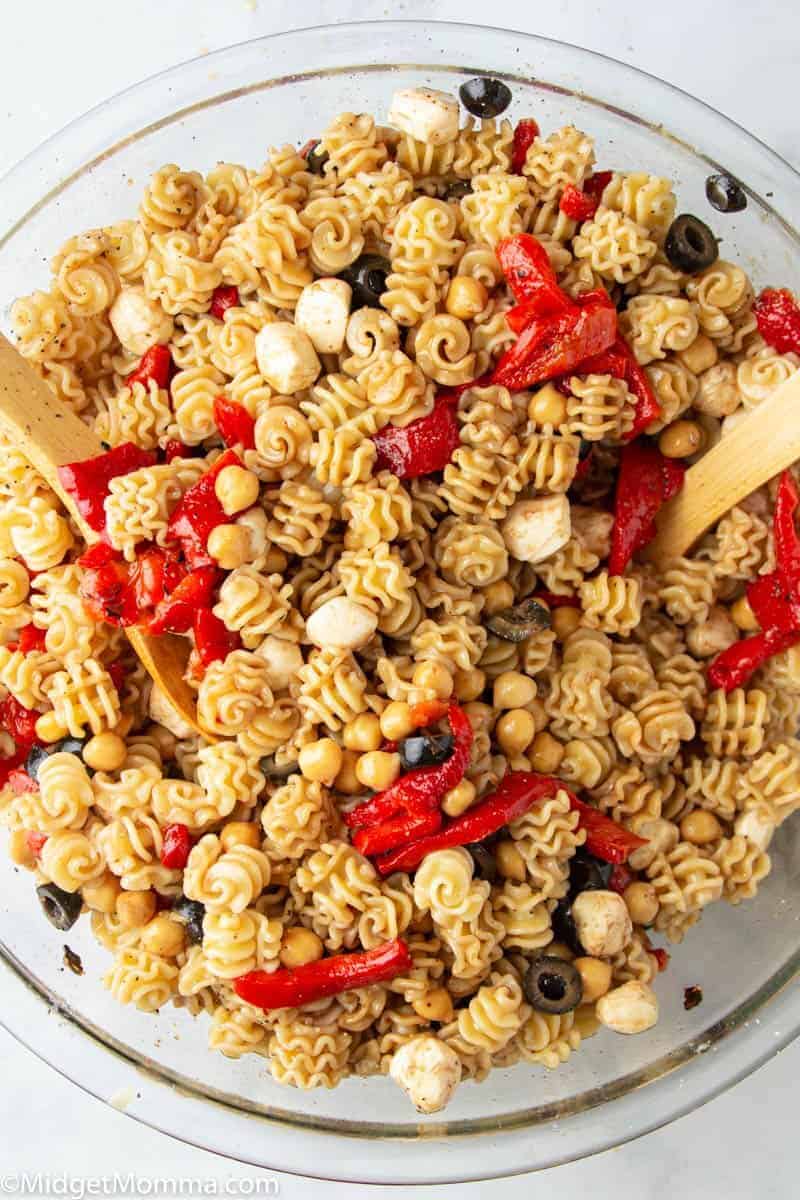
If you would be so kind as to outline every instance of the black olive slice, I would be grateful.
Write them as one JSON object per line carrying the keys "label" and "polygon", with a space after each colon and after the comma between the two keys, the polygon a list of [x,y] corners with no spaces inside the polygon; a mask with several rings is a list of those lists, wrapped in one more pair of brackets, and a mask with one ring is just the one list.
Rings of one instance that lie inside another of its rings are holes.
{"label": "black olive slice", "polygon": [[60,931],[67,931],[72,928],[81,912],[82,900],[80,893],[68,893],[53,883],[46,883],[36,888],[36,892],[45,915],[50,923]]}
{"label": "black olive slice", "polygon": [[306,161],[309,171],[316,175],[323,175],[324,168],[329,159],[329,154],[322,146],[321,141],[317,141],[308,151],[306,157]]}
{"label": "black olive slice", "polygon": [[607,890],[612,868],[611,864],[605,863],[584,851],[578,850],[570,862],[570,896],[573,898],[581,892],[591,890]]}
{"label": "black olive slice", "polygon": [[534,1009],[544,1012],[558,1014],[572,1011],[581,1003],[583,992],[582,979],[576,967],[570,961],[554,956],[542,955],[532,961],[526,972],[523,983],[525,996]]}
{"label": "black olive slice", "polygon": [[38,779],[38,771],[43,762],[48,758],[53,751],[53,747],[33,746],[29,753],[25,763],[25,770],[29,777],[34,781]]}
{"label": "black olive slice", "polygon": [[193,943],[203,942],[203,920],[205,913],[205,908],[203,904],[189,899],[183,895],[178,895],[172,905],[172,911],[184,922],[189,941]]}
{"label": "black olive slice", "polygon": [[425,766],[433,766],[444,762],[452,755],[455,740],[451,734],[441,734],[437,735],[425,733],[410,736],[402,740],[398,747],[401,759],[401,764],[404,770],[414,769]]}
{"label": "black olive slice", "polygon": [[513,607],[496,613],[486,619],[486,627],[499,638],[515,643],[520,643],[535,633],[550,627],[551,619],[549,610],[534,599],[528,599]]}
{"label": "black olive slice", "polygon": [[471,193],[473,189],[471,180],[457,180],[448,186],[444,198],[450,202],[459,201]]}
{"label": "black olive slice", "polygon": [[712,230],[700,219],[690,214],[682,214],[673,221],[667,234],[664,249],[669,262],[678,270],[688,274],[695,274],[710,267],[718,258],[718,242]]}
{"label": "black olive slice", "polygon": [[480,118],[493,118],[498,116],[508,108],[512,99],[512,93],[506,84],[497,79],[485,77],[476,77],[460,85],[459,94],[462,104],[471,114]]}
{"label": "black olive slice", "polygon": [[362,255],[338,276],[350,284],[353,293],[352,302],[353,310],[363,307],[378,307],[383,293],[386,289],[386,278],[392,268],[389,261],[379,254],[369,253]]}
{"label": "black olive slice", "polygon": [[747,196],[740,184],[731,176],[724,173],[710,175],[706,180],[706,196],[710,204],[718,211],[724,213],[733,213],[743,211],[747,206]]}
{"label": "black olive slice", "polygon": [[477,842],[465,845],[474,862],[476,876],[492,883],[496,880],[498,873],[495,857],[488,848],[481,843]]}
{"label": "black olive slice", "polygon": [[566,945],[575,953],[579,955],[584,953],[572,914],[570,900],[566,897],[558,901],[551,915],[551,924],[555,938]]}

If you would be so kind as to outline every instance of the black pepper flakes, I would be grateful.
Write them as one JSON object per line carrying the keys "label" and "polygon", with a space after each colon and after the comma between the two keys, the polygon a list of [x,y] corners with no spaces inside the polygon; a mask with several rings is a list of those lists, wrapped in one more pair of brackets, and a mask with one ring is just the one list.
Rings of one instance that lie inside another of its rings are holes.
{"label": "black pepper flakes", "polygon": [[73,951],[69,946],[65,944],[63,950],[63,964],[74,974],[78,976],[83,976],[84,972],[82,961],[79,955]]}
{"label": "black pepper flakes", "polygon": [[698,986],[694,985],[684,989],[684,1009],[687,1011],[693,1009],[702,1003],[703,997],[702,989]]}

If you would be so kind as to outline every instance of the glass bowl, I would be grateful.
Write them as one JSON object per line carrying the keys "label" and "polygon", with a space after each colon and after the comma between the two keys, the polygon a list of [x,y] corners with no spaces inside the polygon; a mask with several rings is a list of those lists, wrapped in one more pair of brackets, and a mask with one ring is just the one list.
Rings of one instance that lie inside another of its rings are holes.
{"label": "glass bowl", "polygon": [[[381,1183],[445,1182],[501,1176],[560,1163],[618,1144],[684,1114],[752,1071],[797,1034],[800,998],[793,981],[800,962],[800,848],[797,832],[784,826],[774,844],[773,871],[753,903],[714,906],[678,949],[658,986],[663,1016],[655,1029],[634,1039],[601,1033],[557,1071],[519,1066],[462,1087],[444,1116],[418,1117],[389,1079],[349,1080],[332,1092],[302,1092],[277,1086],[255,1055],[234,1062],[206,1050],[204,1024],[170,1007],[152,1016],[119,1006],[98,982],[108,960],[82,920],[65,938],[83,960],[85,974],[78,978],[62,965],[64,939],[42,920],[28,875],[1,859],[0,951],[5,962],[1,1021],[25,1044],[86,1090],[125,1109],[130,1116],[204,1148],[264,1166],[319,1177]],[[268,37],[202,57],[157,76],[102,104],[36,150],[0,183],[5,234],[0,243],[1,322],[7,330],[10,299],[47,283],[47,260],[69,234],[132,214],[150,172],[171,160],[204,171],[220,159],[258,165],[270,144],[303,143],[341,110],[386,114],[393,88],[420,83],[452,91],[471,75],[491,72],[513,88],[512,119],[534,114],[545,131],[572,122],[595,136],[600,168],[646,169],[675,179],[682,211],[702,213],[724,237],[723,254],[743,264],[758,285],[777,281],[800,290],[800,180],[789,166],[749,134],[691,97],[620,63],[571,46],[510,32],[454,24],[389,22],[310,29]],[[747,211],[726,218],[708,211],[703,182],[710,171],[722,168],[742,179],[750,195]],[[683,988],[701,984],[704,1002],[687,1013],[682,1006]]]}

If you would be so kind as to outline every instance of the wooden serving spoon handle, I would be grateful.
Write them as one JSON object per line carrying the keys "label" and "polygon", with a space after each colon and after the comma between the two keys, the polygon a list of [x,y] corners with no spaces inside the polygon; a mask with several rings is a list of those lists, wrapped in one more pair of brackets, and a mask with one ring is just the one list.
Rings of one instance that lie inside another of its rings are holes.
{"label": "wooden serving spoon handle", "polygon": [[687,472],[680,492],[662,508],[657,518],[657,535],[644,552],[644,557],[660,566],[672,558],[684,555],[701,536],[735,504],[800,458],[800,370],[778,387],[771,396],[746,416]]}
{"label": "wooden serving spoon handle", "polygon": [[[86,523],[70,495],[64,490],[58,475],[57,467],[103,454],[103,446],[92,430],[64,405],[57,404],[50,389],[12,345],[0,333],[0,424],[68,510],[88,544],[98,541],[97,533]],[[172,635],[152,637],[134,627],[125,630],[131,645],[150,676],[166,694],[181,716],[199,733],[213,741],[198,723],[194,693],[184,679],[190,645],[185,639]]]}

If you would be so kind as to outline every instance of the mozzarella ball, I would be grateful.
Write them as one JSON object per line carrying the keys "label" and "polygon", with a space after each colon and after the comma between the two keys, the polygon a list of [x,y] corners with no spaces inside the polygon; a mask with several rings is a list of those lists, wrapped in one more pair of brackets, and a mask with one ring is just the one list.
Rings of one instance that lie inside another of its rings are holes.
{"label": "mozzarella ball", "polygon": [[336,278],[321,278],[304,287],[295,310],[295,326],[307,334],[318,353],[337,353],[343,349],[353,290],[346,281]]}
{"label": "mozzarella ball", "polygon": [[569,540],[571,533],[570,505],[566,496],[558,495],[520,501],[513,505],[502,524],[501,531],[506,547],[511,555],[522,562],[537,563],[548,558],[564,546]]}
{"label": "mozzarella ball", "polygon": [[308,388],[315,382],[322,368],[313,344],[307,333],[290,322],[274,322],[264,326],[256,336],[255,346],[258,369],[264,379],[279,393],[286,395]]}
{"label": "mozzarella ball", "polygon": [[438,90],[427,88],[410,88],[398,90],[394,95],[388,117],[389,123],[416,140],[432,146],[442,145],[455,140],[458,136],[459,122],[459,106],[454,96]]}
{"label": "mozzarella ball", "polygon": [[122,346],[133,355],[142,356],[151,346],[168,342],[174,333],[174,322],[157,301],[149,299],[140,285],[121,289],[109,310],[109,321]]}
{"label": "mozzarella ball", "polygon": [[418,1110],[423,1113],[432,1113],[442,1110],[452,1097],[461,1077],[461,1064],[457,1053],[448,1045],[432,1035],[422,1035],[412,1039],[399,1048],[392,1057],[389,1074],[407,1094]]}
{"label": "mozzarella ball", "polygon": [[596,1002],[595,1012],[598,1019],[602,1024],[616,1032],[624,1034],[635,1034],[643,1032],[655,1025],[658,1019],[658,1001],[655,993],[649,986],[636,980],[632,980],[608,992]]}
{"label": "mozzarella ball", "polygon": [[257,653],[267,663],[267,680],[270,688],[277,692],[287,690],[296,679],[298,671],[303,665],[302,652],[296,643],[269,634],[258,646]]}
{"label": "mozzarella ball", "polygon": [[599,957],[611,957],[619,953],[629,941],[632,935],[632,924],[626,903],[617,892],[602,890],[588,890],[579,894],[573,902],[571,911],[580,941],[588,956]]}
{"label": "mozzarella ball", "polygon": [[362,647],[372,638],[377,628],[377,615],[362,605],[345,597],[335,597],[322,605],[309,616],[306,623],[306,631],[309,639],[319,648],[334,647],[342,649],[356,649]]}

